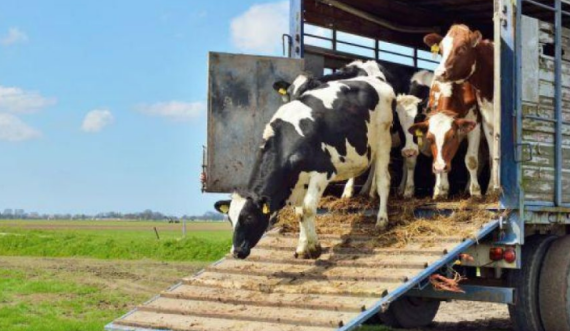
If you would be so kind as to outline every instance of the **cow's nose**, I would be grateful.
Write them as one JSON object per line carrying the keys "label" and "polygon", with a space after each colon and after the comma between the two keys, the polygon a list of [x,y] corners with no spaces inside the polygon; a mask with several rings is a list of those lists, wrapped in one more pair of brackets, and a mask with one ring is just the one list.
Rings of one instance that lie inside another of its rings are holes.
{"label": "cow's nose", "polygon": [[435,164],[433,167],[433,171],[435,174],[439,174],[446,173],[449,171],[449,167],[445,164]]}
{"label": "cow's nose", "polygon": [[407,158],[414,157],[418,155],[418,151],[413,149],[405,149],[407,150],[403,150],[402,153],[403,157]]}
{"label": "cow's nose", "polygon": [[248,257],[250,253],[250,250],[248,249],[235,249],[233,253],[234,258],[240,259],[244,259]]}

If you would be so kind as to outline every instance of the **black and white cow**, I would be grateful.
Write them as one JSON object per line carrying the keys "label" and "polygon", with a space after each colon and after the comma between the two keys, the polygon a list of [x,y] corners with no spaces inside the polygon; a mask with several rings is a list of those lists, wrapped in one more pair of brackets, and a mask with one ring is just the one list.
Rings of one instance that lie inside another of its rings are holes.
{"label": "black and white cow", "polygon": [[398,95],[396,111],[405,138],[405,142],[401,152],[404,159],[404,163],[402,181],[398,192],[407,198],[413,196],[415,191],[414,175],[418,156],[420,152],[430,155],[430,151],[422,146],[418,146],[418,142],[409,131],[415,123],[424,121],[426,110],[429,100],[430,90],[434,77],[433,73],[426,70],[422,70],[413,75],[410,81],[408,94],[404,95],[402,94]]}
{"label": "black and white cow", "polygon": [[376,64],[373,74],[345,80],[332,81],[304,93],[296,100],[281,106],[265,129],[261,146],[246,190],[234,193],[231,201],[218,201],[215,206],[218,211],[228,214],[234,228],[232,252],[236,258],[246,258],[268,228],[272,217],[286,205],[294,206],[300,222],[300,233],[296,256],[303,258],[317,258],[321,252],[314,221],[318,202],[329,183],[359,176],[373,164],[380,202],[376,226],[384,229],[388,223],[387,203],[390,189],[390,176],[388,168],[390,158],[391,138],[390,129],[392,125],[395,96],[393,88],[388,84],[380,66]]}
{"label": "black and white cow", "polygon": [[[322,76],[318,78],[306,73],[301,74],[291,83],[282,80],[274,83],[273,87],[282,97],[284,103],[297,100],[306,92],[317,88],[329,82],[350,79],[358,77],[373,76],[378,75],[379,66],[378,63],[372,60],[367,61],[355,60],[333,73]],[[363,195],[370,195],[373,199],[376,194],[374,184],[374,174],[372,168],[360,194]],[[341,198],[349,198],[353,197],[354,193],[355,178],[351,178],[346,182]],[[382,77],[391,85],[400,86],[394,77],[396,77],[382,67]]]}
{"label": "black and white cow", "polygon": [[[405,137],[405,144],[402,150],[402,155],[405,159],[402,180],[399,193],[405,197],[412,197],[415,189],[414,178],[414,170],[417,164],[418,148],[416,140],[408,132],[409,128],[416,122],[423,120],[429,97],[430,86],[433,80],[433,73],[425,70],[414,73],[411,78],[408,70],[398,70],[398,67],[391,70],[382,70],[388,83],[393,87],[396,93],[400,94],[397,99],[397,115],[399,122],[393,131],[393,148],[400,146],[403,142],[399,136]],[[328,82],[365,76],[376,75],[375,69],[379,67],[375,61],[366,61],[356,60],[333,73],[316,78],[308,74],[301,74],[291,83],[280,81],[276,82],[273,86],[282,96],[284,102],[297,100],[303,93],[316,88]],[[375,196],[373,172],[371,172],[360,194],[365,195]],[[341,198],[349,198],[353,196],[355,179],[348,179]]]}

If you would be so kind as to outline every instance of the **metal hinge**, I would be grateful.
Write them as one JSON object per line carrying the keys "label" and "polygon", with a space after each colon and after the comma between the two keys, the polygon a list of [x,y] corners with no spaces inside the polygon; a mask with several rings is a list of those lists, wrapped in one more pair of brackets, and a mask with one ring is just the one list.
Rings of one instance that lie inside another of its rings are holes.
{"label": "metal hinge", "polygon": [[[533,146],[531,143],[519,143],[521,144],[516,144],[515,157],[515,162],[519,163],[532,161],[534,155]],[[529,154],[529,155],[526,159],[522,159],[523,155],[523,150],[525,146],[528,146]]]}

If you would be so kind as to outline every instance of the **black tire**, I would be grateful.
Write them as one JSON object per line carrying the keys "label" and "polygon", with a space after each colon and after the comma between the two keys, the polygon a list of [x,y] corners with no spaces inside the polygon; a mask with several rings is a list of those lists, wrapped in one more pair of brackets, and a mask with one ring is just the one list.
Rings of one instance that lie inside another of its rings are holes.
{"label": "black tire", "polygon": [[539,308],[539,282],[541,271],[545,256],[551,244],[558,237],[549,235],[534,235],[526,239],[522,251],[522,269],[518,270],[511,270],[508,275],[509,286],[515,289],[515,305],[509,305],[509,312],[513,326],[514,331],[544,331],[541,320]]}
{"label": "black tire", "polygon": [[414,328],[425,327],[432,323],[440,307],[440,301],[414,297],[402,297],[391,304],[388,310],[384,313],[380,314],[380,318],[385,325],[394,328]]}
{"label": "black tire", "polygon": [[546,256],[542,270],[539,287],[539,299],[542,322],[546,331],[570,331],[570,236],[566,236],[556,240],[551,246]]}

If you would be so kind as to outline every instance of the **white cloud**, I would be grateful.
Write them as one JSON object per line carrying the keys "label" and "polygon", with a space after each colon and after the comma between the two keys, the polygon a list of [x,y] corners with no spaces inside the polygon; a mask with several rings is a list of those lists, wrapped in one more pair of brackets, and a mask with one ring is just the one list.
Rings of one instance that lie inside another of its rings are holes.
{"label": "white cloud", "polygon": [[144,104],[136,106],[136,110],[147,115],[165,117],[177,121],[186,121],[197,117],[205,111],[206,107],[205,103],[201,102],[194,102],[190,103],[177,101],[172,101],[168,102],[163,102],[152,104]]}
{"label": "white cloud", "polygon": [[29,38],[28,37],[26,33],[15,27],[10,27],[7,34],[1,40],[0,38],[0,43],[4,46],[15,45],[13,44],[23,43],[27,42]]}
{"label": "white cloud", "polygon": [[241,15],[233,19],[231,23],[231,29],[232,41],[237,48],[243,51],[248,51],[270,53],[275,53],[279,51],[281,47],[281,37],[283,33],[288,33],[289,15],[289,1],[287,1],[254,5]]}
{"label": "white cloud", "polygon": [[0,140],[12,142],[17,142],[29,140],[34,139],[41,137],[41,134],[42,133],[31,127],[15,116],[10,114],[0,113]]}
{"label": "white cloud", "polygon": [[113,115],[109,110],[103,109],[98,109],[88,112],[86,115],[81,128],[84,132],[95,133],[100,131],[107,126],[113,123],[114,119]]}
{"label": "white cloud", "polygon": [[27,91],[14,87],[8,87],[0,86],[0,112],[16,113],[23,114],[33,113],[38,111],[43,108],[56,104],[56,99],[52,98],[45,98],[38,93],[33,91]]}

